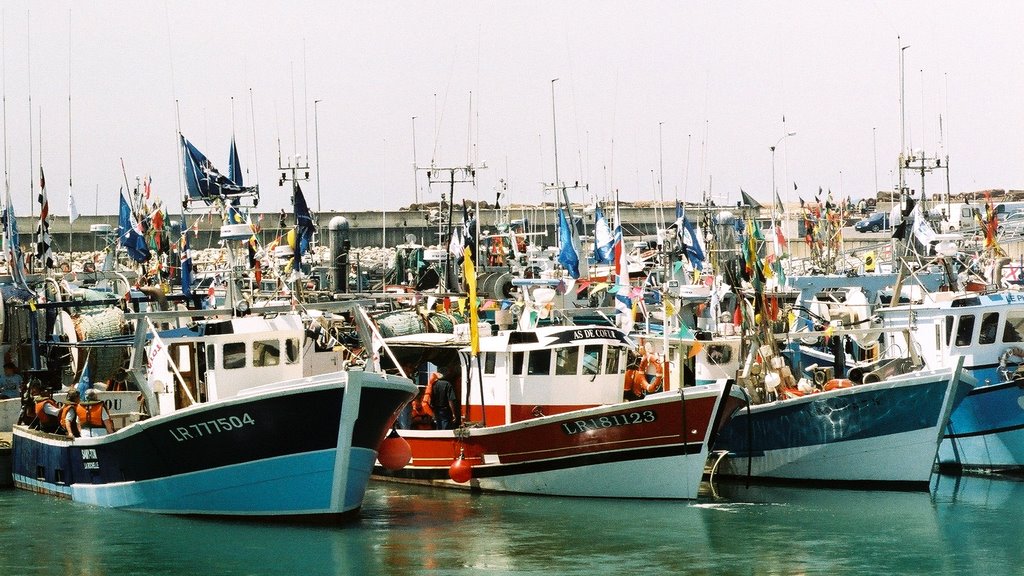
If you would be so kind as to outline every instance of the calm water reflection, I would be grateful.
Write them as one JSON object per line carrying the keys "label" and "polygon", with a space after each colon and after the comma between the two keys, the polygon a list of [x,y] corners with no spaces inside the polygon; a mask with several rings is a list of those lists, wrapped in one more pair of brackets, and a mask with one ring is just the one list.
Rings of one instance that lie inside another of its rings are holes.
{"label": "calm water reflection", "polygon": [[282,526],[177,518],[104,510],[19,491],[0,491],[0,574],[122,575],[127,574],[505,574],[854,574],[1020,574],[1022,563],[1024,483],[1018,480],[941,476],[935,479],[931,493],[878,492],[719,485],[717,497],[707,494],[695,503],[479,495],[372,482],[361,517],[339,527]]}

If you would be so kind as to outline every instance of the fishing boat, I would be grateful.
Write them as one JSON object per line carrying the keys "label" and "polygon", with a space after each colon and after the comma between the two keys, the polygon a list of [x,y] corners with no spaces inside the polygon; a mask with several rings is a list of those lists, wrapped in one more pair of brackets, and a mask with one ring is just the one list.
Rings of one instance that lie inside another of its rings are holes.
{"label": "fishing boat", "polygon": [[[977,383],[951,416],[939,454],[939,466],[952,470],[972,469],[1018,471],[1024,468],[1024,379],[1019,372],[1024,359],[1024,294],[1012,291],[1000,291],[987,294],[939,292],[929,295],[920,303],[878,310],[882,326],[893,329],[907,329],[912,326],[918,333],[921,352],[937,366],[947,366],[963,357],[964,370],[973,375]],[[889,346],[901,346],[898,331],[885,342]]]}
{"label": "fishing boat", "polygon": [[766,480],[857,486],[868,485],[910,489],[927,489],[938,445],[952,409],[966,394],[969,387],[957,367],[913,372],[871,383],[854,385],[847,380],[826,383],[825,390],[752,405],[727,422],[713,448],[728,455],[718,469],[717,474]]}
{"label": "fishing boat", "polygon": [[491,492],[507,492],[567,496],[695,499],[710,445],[720,427],[744,401],[743,394],[728,383],[670,388],[635,401],[622,401],[628,352],[635,347],[623,331],[611,327],[568,325],[504,331],[480,338],[478,363],[458,335],[427,334],[388,339],[387,345],[397,362],[412,367],[430,363],[436,365],[457,388],[463,401],[463,425],[453,430],[397,430],[411,447],[411,465],[392,471],[378,465],[374,475],[388,479]]}
{"label": "fishing boat", "polygon": [[359,509],[377,451],[398,411],[417,391],[407,378],[353,369],[303,377],[305,328],[293,314],[265,315],[201,321],[193,326],[159,335],[147,319],[149,329],[137,329],[133,342],[133,374],[143,399],[142,407],[112,433],[103,436],[70,438],[19,425],[14,428],[14,481],[18,488],[56,495],[97,506],[166,514],[322,519],[344,516]]}

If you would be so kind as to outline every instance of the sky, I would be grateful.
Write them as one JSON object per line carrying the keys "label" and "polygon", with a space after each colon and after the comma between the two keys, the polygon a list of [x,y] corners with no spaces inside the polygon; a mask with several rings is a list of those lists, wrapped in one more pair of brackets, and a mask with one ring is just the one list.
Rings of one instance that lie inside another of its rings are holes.
{"label": "sky", "polygon": [[[477,185],[457,184],[454,197],[493,201],[499,186],[508,187],[503,203],[536,203],[555,199],[543,184],[555,181],[555,134],[560,181],[588,186],[568,191],[574,203],[610,199],[699,201],[706,192],[719,203],[736,202],[741,188],[767,204],[774,183],[784,201],[813,197],[819,188],[857,199],[894,186],[902,132],[905,148],[948,159],[952,193],[993,188],[1024,189],[1024,114],[1019,96],[1024,92],[1024,3],[927,1],[689,1],[321,2],[117,1],[35,2],[7,0],[2,4],[3,130],[7,179],[17,214],[39,213],[34,201],[42,161],[52,213],[66,214],[69,190],[81,213],[116,213],[118,191],[149,175],[155,193],[177,211],[181,191],[178,130],[226,173],[229,142],[235,136],[248,183],[259,182],[262,210],[288,208],[288,189],[278,187],[278,162],[300,153],[312,166],[303,192],[314,211],[395,210],[415,202],[437,201],[447,186],[428,186],[425,168],[476,165]],[[937,171],[925,179],[926,192],[946,192],[946,173]],[[903,45],[903,118],[901,131],[900,54]]]}

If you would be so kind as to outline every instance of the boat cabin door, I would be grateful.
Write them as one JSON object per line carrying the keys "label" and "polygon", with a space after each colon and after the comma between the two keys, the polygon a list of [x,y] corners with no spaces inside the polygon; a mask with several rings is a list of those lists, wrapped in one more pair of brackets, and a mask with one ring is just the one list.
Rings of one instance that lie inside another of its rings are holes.
{"label": "boat cabin door", "polygon": [[204,397],[208,395],[209,390],[216,390],[216,345],[212,343],[206,345],[202,374],[204,375],[203,384]]}

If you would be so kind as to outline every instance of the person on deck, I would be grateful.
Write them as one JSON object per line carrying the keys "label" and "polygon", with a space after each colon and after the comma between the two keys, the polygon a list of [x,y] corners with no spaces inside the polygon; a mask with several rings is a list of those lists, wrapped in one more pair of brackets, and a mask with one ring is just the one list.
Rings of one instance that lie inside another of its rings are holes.
{"label": "person on deck", "polygon": [[71,440],[80,435],[80,430],[78,425],[76,408],[80,399],[80,394],[76,389],[72,389],[66,393],[64,404],[59,411],[58,418],[59,426],[58,433],[63,433]]}
{"label": "person on deck", "polygon": [[448,381],[444,379],[442,375],[433,385],[430,397],[430,407],[434,414],[435,428],[441,430],[453,429],[459,426],[459,416],[458,401],[455,392],[454,386]]}
{"label": "person on deck", "polygon": [[3,369],[3,375],[0,381],[0,399],[7,398],[17,398],[21,396],[23,380],[20,374],[18,374],[16,365],[11,362],[5,362]]}
{"label": "person on deck", "polygon": [[434,372],[429,375],[426,385],[422,394],[410,402],[411,410],[411,418],[410,427],[414,429],[433,429],[434,425],[434,414],[430,405],[430,401],[433,390],[433,386],[440,377],[439,372]]}
{"label": "person on deck", "polygon": [[31,388],[33,394],[35,419],[38,429],[42,431],[51,433],[56,432],[60,424],[60,416],[61,406],[53,399],[51,394],[47,391],[43,390],[41,386],[33,385]]}
{"label": "person on deck", "polygon": [[76,410],[77,421],[80,428],[81,436],[86,437],[95,437],[113,433],[113,422],[103,403],[98,398],[97,389],[91,388],[86,390],[85,399],[77,405]]}

